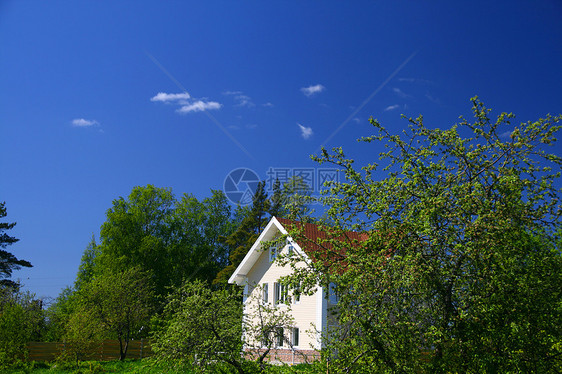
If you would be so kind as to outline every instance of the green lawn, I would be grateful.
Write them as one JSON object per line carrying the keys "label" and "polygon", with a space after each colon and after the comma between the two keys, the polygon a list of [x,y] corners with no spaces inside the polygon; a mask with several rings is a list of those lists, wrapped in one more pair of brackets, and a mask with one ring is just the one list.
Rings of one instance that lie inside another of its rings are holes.
{"label": "green lawn", "polygon": [[[189,368],[181,367],[177,367],[172,363],[168,364],[158,363],[150,359],[142,360],[110,361],[103,362],[93,361],[81,362],[78,366],[74,363],[48,363],[36,362],[22,365],[18,368],[3,371],[3,373],[10,374],[55,374],[59,373],[72,374],[120,373],[140,373],[155,374],[159,373],[176,374],[186,374],[193,373]],[[269,366],[267,372],[273,374],[296,373],[294,374],[323,372],[318,364],[303,364],[292,366]],[[217,366],[217,372],[225,373],[234,372],[227,369],[221,365],[219,370]]]}
{"label": "green lawn", "polygon": [[190,373],[184,368],[175,370],[173,365],[168,365],[157,364],[153,361],[148,359],[146,360],[138,360],[112,361],[103,362],[91,361],[81,362],[78,366],[74,363],[41,363],[37,362],[26,365],[16,369],[7,370],[5,374],[25,374],[29,373],[38,374],[55,374],[60,373],[71,374],[118,373],[146,373],[150,374],[163,373],[168,373],[173,374],[178,373]]}

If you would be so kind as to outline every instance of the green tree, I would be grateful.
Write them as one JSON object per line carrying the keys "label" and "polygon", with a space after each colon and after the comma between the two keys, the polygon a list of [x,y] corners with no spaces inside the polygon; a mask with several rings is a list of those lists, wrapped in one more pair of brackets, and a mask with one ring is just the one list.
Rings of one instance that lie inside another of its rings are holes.
{"label": "green tree", "polygon": [[[22,267],[32,267],[31,263],[25,260],[19,259],[11,253],[6,250],[6,247],[17,242],[19,239],[8,235],[5,231],[13,228],[16,223],[12,223],[0,222],[0,287],[4,287],[8,286],[13,287],[17,284],[7,278],[11,277],[13,270],[18,270]],[[0,218],[7,216],[7,211],[5,207],[5,201],[0,204]]]}
{"label": "green tree", "polygon": [[58,342],[64,340],[68,322],[74,311],[76,302],[76,291],[71,287],[65,287],[52,303],[50,303],[45,311],[46,319],[46,324],[43,339],[50,342]]}
{"label": "green tree", "polygon": [[290,332],[295,322],[291,312],[291,304],[288,303],[282,307],[263,301],[262,293],[263,291],[263,286],[256,286],[257,290],[255,288],[244,304],[248,306],[243,325],[245,349],[248,355],[252,356],[258,364],[262,372],[266,371],[265,359],[273,353],[281,339],[284,347],[293,348],[293,343],[290,337]]}
{"label": "green tree", "polygon": [[237,229],[229,235],[220,237],[221,242],[229,248],[229,264],[218,273],[212,284],[220,284],[224,285],[241,262],[267,223],[268,220],[267,215],[270,205],[265,188],[265,182],[259,182],[255,193],[254,193],[252,206],[248,209],[244,210],[245,215]]}
{"label": "green tree", "polygon": [[[117,339],[120,345],[120,360],[124,360],[127,354],[128,344],[131,339],[141,338],[147,334],[151,316],[154,311],[155,299],[154,287],[151,281],[151,275],[137,267],[133,267],[122,271],[111,273],[106,273],[96,276],[81,289],[77,297],[77,304],[70,319],[68,330],[69,334],[68,339],[75,342],[88,341],[92,339],[92,326],[100,327],[96,336]],[[84,339],[85,335],[89,339]]]}
{"label": "green tree", "polygon": [[[79,277],[93,273],[100,274],[122,270],[137,266],[151,273],[154,278],[157,296],[165,296],[171,287],[179,287],[185,279],[194,278],[208,280],[214,279],[219,270],[225,267],[228,256],[228,247],[217,238],[230,235],[234,228],[231,216],[231,209],[223,192],[219,191],[211,191],[212,195],[200,201],[192,195],[185,194],[178,202],[170,189],[159,188],[149,185],[145,187],[135,187],[127,199],[121,198],[114,201],[112,208],[107,211],[107,220],[102,226],[99,245],[90,244],[92,249],[85,252]],[[91,271],[91,258],[94,258],[94,272]]]}
{"label": "green tree", "polygon": [[[420,117],[409,120],[409,128],[401,135],[391,134],[375,120],[370,121],[379,134],[361,139],[365,143],[383,144],[385,151],[380,154],[386,176],[379,180],[378,164],[374,163],[357,170],[340,147],[329,153],[324,149],[316,161],[337,164],[345,173],[346,181],[330,184],[324,229],[327,234],[311,256],[315,258],[313,269],[305,269],[294,276],[324,284],[334,280],[341,297],[338,307],[339,330],[333,330],[328,338],[333,342],[326,351],[336,370],[353,372],[554,372],[561,369],[562,349],[562,266],[560,242],[556,241],[561,218],[560,193],[555,186],[562,164],[560,156],[545,152],[545,148],[555,142],[562,116],[552,116],[514,126],[512,114],[502,113],[494,120],[489,118],[490,110],[474,97],[472,123],[461,117],[460,123],[446,130],[427,128]],[[364,232],[364,240],[353,240],[345,234],[352,230]],[[291,234],[298,242],[299,232]]]}
{"label": "green tree", "polygon": [[283,209],[281,212],[280,216],[291,216],[297,218],[302,222],[309,221],[309,217],[314,213],[310,206],[315,200],[311,195],[312,191],[312,187],[306,183],[306,182],[301,176],[293,176],[283,185],[282,192]]}
{"label": "green tree", "polygon": [[91,240],[86,248],[83,253],[79,267],[74,287],[77,290],[79,290],[93,278],[95,274],[95,262],[100,253],[100,251],[96,243],[94,235],[93,234]]}
{"label": "green tree", "polygon": [[170,189],[160,188],[149,185],[145,187],[134,187],[127,199],[121,197],[113,201],[113,206],[108,210],[106,222],[102,225],[100,235],[99,254],[96,259],[96,274],[112,273],[138,266],[144,270],[151,271],[156,289],[157,294],[166,295],[166,288],[174,284],[172,269],[178,266],[170,252],[174,247],[169,245],[173,240],[171,228],[171,219],[176,201]]}
{"label": "green tree", "polygon": [[200,279],[210,282],[215,278],[218,272],[228,264],[228,247],[218,239],[227,236],[233,232],[235,225],[231,218],[231,209],[227,199],[222,191],[211,190],[211,196],[200,201],[186,193],[178,203],[173,218],[173,231],[176,239],[173,252],[173,261],[170,265],[169,271],[173,273],[174,286],[180,286],[182,281],[189,279]]}
{"label": "green tree", "polygon": [[197,369],[204,370],[218,362],[226,363],[239,373],[246,373],[244,359],[241,355],[243,346],[242,337],[242,304],[239,292],[226,288],[213,291],[200,281],[186,283],[172,294],[164,311],[166,322],[162,328],[153,334],[153,349],[158,359],[168,362],[172,360],[177,360],[187,365],[194,364]]}
{"label": "green tree", "polygon": [[0,289],[0,369],[4,369],[25,358],[27,348],[26,346],[29,341],[40,340],[43,326],[44,326],[44,315],[42,309],[41,301],[36,299],[33,295],[28,292],[22,292],[11,287]]}

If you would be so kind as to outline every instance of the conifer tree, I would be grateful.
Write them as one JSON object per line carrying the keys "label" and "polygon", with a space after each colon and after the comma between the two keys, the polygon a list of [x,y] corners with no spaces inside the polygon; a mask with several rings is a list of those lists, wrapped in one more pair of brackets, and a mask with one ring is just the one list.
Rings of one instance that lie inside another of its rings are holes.
{"label": "conifer tree", "polygon": [[[5,249],[8,246],[15,243],[20,240],[9,235],[4,232],[13,228],[17,223],[12,223],[0,222],[0,286],[7,287],[14,287],[18,285],[11,280],[7,279],[11,277],[13,270],[18,270],[22,267],[32,267],[31,263],[25,260],[21,260]],[[5,201],[0,204],[0,218],[6,217],[7,213],[5,206]]]}

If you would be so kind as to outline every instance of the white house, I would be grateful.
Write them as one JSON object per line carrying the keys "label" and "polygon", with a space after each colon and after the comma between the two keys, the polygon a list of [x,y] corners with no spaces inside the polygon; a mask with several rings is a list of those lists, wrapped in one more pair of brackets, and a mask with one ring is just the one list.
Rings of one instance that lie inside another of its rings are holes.
{"label": "white house", "polygon": [[[294,320],[294,324],[283,331],[285,338],[290,344],[284,343],[281,339],[275,348],[276,359],[288,362],[300,362],[306,359],[317,357],[322,347],[322,335],[328,330],[329,316],[330,311],[337,301],[334,294],[326,291],[322,286],[317,286],[315,293],[311,295],[299,294],[293,291],[286,292],[283,285],[278,282],[281,277],[291,274],[291,269],[289,265],[282,266],[274,260],[280,253],[296,255],[298,260],[295,266],[305,266],[310,259],[305,248],[288,236],[282,248],[271,246],[271,242],[281,236],[288,235],[286,228],[297,223],[303,231],[306,238],[312,241],[324,236],[316,225],[307,223],[298,223],[285,219],[273,217],[230,278],[228,282],[244,287],[244,309],[245,315],[249,314],[253,302],[266,302],[277,308],[287,308],[287,303],[290,303],[290,312]],[[289,300],[283,298],[287,293],[291,296]]]}

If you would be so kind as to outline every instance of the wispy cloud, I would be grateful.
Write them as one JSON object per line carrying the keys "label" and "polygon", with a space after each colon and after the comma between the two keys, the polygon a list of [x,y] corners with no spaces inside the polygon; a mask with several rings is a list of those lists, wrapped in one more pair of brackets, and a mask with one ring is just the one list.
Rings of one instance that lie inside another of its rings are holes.
{"label": "wispy cloud", "polygon": [[418,84],[433,85],[434,83],[434,82],[429,80],[417,78],[411,78],[401,77],[403,78],[398,78],[398,81],[403,82],[414,83]]}
{"label": "wispy cloud", "polygon": [[427,99],[436,104],[439,104],[440,106],[441,102],[440,99],[433,96],[430,93],[426,93],[425,96]]}
{"label": "wispy cloud", "polygon": [[262,105],[262,106],[267,107],[271,107],[275,106],[270,102],[267,102],[263,104]]}
{"label": "wispy cloud", "polygon": [[401,89],[397,88],[393,88],[393,92],[398,96],[402,98],[407,98],[411,96],[407,94],[402,91]]}
{"label": "wispy cloud", "polygon": [[399,108],[401,106],[397,104],[393,105],[391,105],[386,107],[384,110],[385,111],[391,111]]}
{"label": "wispy cloud", "polygon": [[160,92],[149,100],[156,102],[167,102],[185,100],[190,99],[191,97],[187,92],[181,93],[168,93]]}
{"label": "wispy cloud", "polygon": [[500,134],[500,138],[507,140],[510,139],[513,133],[513,131],[506,131]]}
{"label": "wispy cloud", "polygon": [[194,102],[186,105],[183,105],[181,108],[177,109],[177,112],[181,113],[200,112],[198,111],[215,110],[220,109],[222,105],[220,103],[212,101],[207,102],[200,100],[198,100]]}
{"label": "wispy cloud", "polygon": [[249,96],[244,94],[242,91],[224,91],[222,95],[233,96],[233,97],[236,103],[235,106],[242,107],[254,107],[255,105],[252,100]]}
{"label": "wispy cloud", "polygon": [[296,124],[299,126],[301,132],[301,136],[305,139],[309,139],[313,134],[313,131],[311,127],[306,127],[299,123]]}
{"label": "wispy cloud", "polygon": [[71,121],[72,126],[77,127],[87,127],[98,126],[99,124],[99,122],[95,120],[89,120],[82,118],[78,118]]}
{"label": "wispy cloud", "polygon": [[200,99],[192,98],[187,92],[181,93],[168,93],[160,92],[149,100],[153,102],[159,102],[170,103],[178,105],[180,107],[175,112],[182,113],[187,113],[204,111],[211,110],[216,110],[221,108],[223,105],[215,101],[209,101],[205,99]]}
{"label": "wispy cloud", "polygon": [[356,117],[352,119],[353,121],[359,124],[361,121],[358,117]]}
{"label": "wispy cloud", "polygon": [[258,127],[258,125],[256,124],[247,124],[245,127],[248,129],[254,129]]}
{"label": "wispy cloud", "polygon": [[306,87],[304,87],[300,89],[303,94],[308,97],[310,97],[325,90],[325,88],[324,86],[320,84],[315,84],[317,85],[313,85]]}

